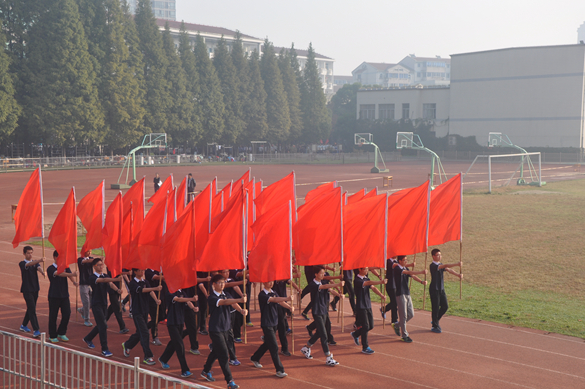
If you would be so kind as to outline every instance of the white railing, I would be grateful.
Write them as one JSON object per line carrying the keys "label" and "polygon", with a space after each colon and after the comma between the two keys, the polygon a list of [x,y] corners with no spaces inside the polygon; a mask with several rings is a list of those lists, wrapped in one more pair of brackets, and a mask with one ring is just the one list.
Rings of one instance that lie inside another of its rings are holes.
{"label": "white railing", "polygon": [[177,389],[189,388],[210,389],[204,386],[167,376],[141,368],[139,357],[134,358],[134,365],[130,365],[69,349],[46,342],[45,332],[41,334],[40,340],[21,336],[0,330],[0,339],[2,350],[0,357],[0,371],[2,375],[2,388],[63,388],[154,389],[170,388]]}

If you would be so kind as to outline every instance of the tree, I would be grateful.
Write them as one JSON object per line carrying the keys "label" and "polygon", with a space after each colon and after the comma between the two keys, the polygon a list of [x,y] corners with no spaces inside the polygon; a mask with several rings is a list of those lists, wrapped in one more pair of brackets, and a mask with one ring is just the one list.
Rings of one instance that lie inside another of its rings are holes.
{"label": "tree", "polygon": [[200,83],[200,94],[201,118],[203,130],[203,140],[208,143],[219,141],[222,137],[225,126],[223,117],[225,108],[221,91],[220,82],[214,67],[209,57],[207,46],[200,34],[197,34],[195,48],[194,50]]}
{"label": "tree", "polygon": [[192,93],[186,89],[187,82],[187,78],[170,33],[169,26],[167,22],[163,36],[163,46],[168,63],[166,70],[166,77],[172,98],[167,115],[168,119],[168,123],[167,132],[171,135],[174,145],[185,144],[192,140],[191,133],[193,114],[195,108]]}
{"label": "tree", "polygon": [[316,143],[321,140],[326,140],[329,135],[331,122],[328,110],[326,104],[326,98],[323,89],[315,57],[315,53],[311,43],[308,49],[307,61],[303,70],[303,81],[304,79],[301,101],[301,108],[303,112],[304,126],[303,135],[303,139],[310,143]]}
{"label": "tree", "polygon": [[266,101],[267,95],[264,88],[264,84],[260,72],[258,52],[255,49],[250,58],[248,65],[249,87],[248,94],[245,99],[244,110],[246,124],[246,128],[242,137],[242,142],[248,142],[254,140],[265,140],[268,129],[266,107]]}
{"label": "tree", "polygon": [[303,128],[302,113],[300,109],[300,93],[295,73],[291,65],[290,51],[282,49],[279,56],[278,61],[279,68],[281,75],[284,89],[286,93],[288,105],[291,124],[288,141],[292,143],[299,141],[301,137]]}
{"label": "tree", "polygon": [[2,30],[6,36],[6,48],[12,61],[13,66],[17,66],[19,61],[23,59],[25,55],[25,48],[27,39],[27,35],[34,21],[38,20],[38,15],[42,8],[41,0],[16,1],[2,0],[0,3],[0,19]]}
{"label": "tree", "polygon": [[278,65],[274,48],[271,42],[265,39],[263,48],[264,50],[260,63],[261,75],[264,82],[264,87],[267,96],[266,101],[266,106],[268,129],[267,138],[270,142],[279,143],[284,141],[288,138],[291,123],[287,97],[283,86],[282,79]]}
{"label": "tree", "polygon": [[234,144],[244,129],[245,123],[243,119],[242,100],[240,92],[240,87],[236,69],[229,54],[227,45],[222,36],[215,50],[214,55],[213,63],[220,81],[222,95],[225,107],[224,114],[225,130],[222,139],[222,141],[228,144]]}
{"label": "tree", "polygon": [[[18,117],[21,113],[21,106],[16,102],[14,83],[15,79],[14,75],[10,73],[10,59],[8,55],[4,50],[0,50],[0,140],[5,138],[12,133],[17,126]],[[3,34],[0,34],[0,41],[5,42]]]}
{"label": "tree", "polygon": [[39,142],[69,146],[99,142],[103,134],[104,118],[98,98],[98,91],[96,85],[96,77],[92,64],[83,27],[80,21],[77,5],[74,0],[47,0],[46,9],[39,16],[37,21],[32,26],[28,35],[24,65],[23,92],[25,137]]}
{"label": "tree", "polygon": [[199,79],[197,68],[196,59],[190,43],[191,42],[186,30],[184,22],[182,21],[180,31],[179,46],[178,50],[181,63],[187,79],[185,84],[193,99],[193,108],[191,120],[191,127],[189,130],[188,144],[193,145],[200,141],[202,133],[201,118],[201,107],[200,100],[201,102]]}
{"label": "tree", "polygon": [[330,139],[335,142],[343,144],[345,150],[350,150],[353,146],[353,135],[356,131],[357,125],[357,92],[361,86],[360,82],[352,84],[347,84],[337,91],[330,101],[329,106],[331,111],[332,121],[332,131]]}

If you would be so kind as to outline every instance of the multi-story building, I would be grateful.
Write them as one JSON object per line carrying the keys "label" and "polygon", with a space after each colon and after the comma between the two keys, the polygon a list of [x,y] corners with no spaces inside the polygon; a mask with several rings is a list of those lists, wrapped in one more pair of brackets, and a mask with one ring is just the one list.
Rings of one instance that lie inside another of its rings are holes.
{"label": "multi-story building", "polygon": [[437,56],[435,58],[427,57],[416,57],[413,53],[399,62],[399,64],[409,69],[412,75],[412,85],[420,85],[427,86],[431,85],[449,85],[451,74],[451,60]]}
{"label": "multi-story building", "polygon": [[[160,1],[156,0],[152,0],[151,5],[154,16],[158,19],[163,19],[175,21],[176,19],[176,0],[164,0]],[[136,9],[138,0],[127,0],[131,14],[135,14]]]}
{"label": "multi-story building", "polygon": [[[334,94],[334,59],[325,56],[317,53],[315,53],[315,57],[323,88],[328,98]],[[307,61],[308,52],[309,51],[295,48],[298,60],[301,70],[303,70]],[[275,47],[276,53],[280,53],[281,50],[288,52],[289,48]]]}
{"label": "multi-story building", "polygon": [[578,33],[577,43],[584,43],[585,41],[585,21],[579,28],[577,31]]}
{"label": "multi-story building", "polygon": [[412,81],[411,71],[406,67],[399,64],[376,63],[368,62],[364,62],[355,69],[352,72],[353,81],[366,85],[388,87],[402,87],[411,85]]}

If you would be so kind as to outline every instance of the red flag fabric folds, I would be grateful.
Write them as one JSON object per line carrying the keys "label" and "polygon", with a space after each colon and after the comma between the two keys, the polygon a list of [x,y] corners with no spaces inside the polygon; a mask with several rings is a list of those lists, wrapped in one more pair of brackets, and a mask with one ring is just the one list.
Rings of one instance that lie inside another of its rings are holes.
{"label": "red flag fabric folds", "polygon": [[31,175],[28,182],[23,191],[19,200],[17,208],[14,216],[16,232],[12,242],[14,249],[18,246],[20,242],[26,241],[32,237],[44,237],[44,231],[43,227],[44,221],[42,183],[41,171],[39,166]]}
{"label": "red flag fabric folds", "polygon": [[187,180],[187,175],[181,182],[177,190],[176,199],[176,210],[177,216],[178,218],[181,214],[182,216],[183,211],[186,207],[187,203],[187,189],[188,189],[186,184]]}
{"label": "red flag fabric folds", "polygon": [[176,188],[174,188],[174,189],[170,191],[167,201],[167,209],[166,230],[167,230],[173,225],[177,217],[176,206]]}
{"label": "red flag fabric folds", "polygon": [[166,198],[167,193],[171,191],[173,188],[173,176],[171,173],[170,176],[165,180],[156,193],[151,196],[148,201],[154,204],[159,201],[164,201]]}
{"label": "red flag fabric folds", "polygon": [[125,260],[129,255],[130,246],[132,241],[135,240],[142,228],[144,217],[145,203],[144,199],[145,189],[145,177],[137,182],[123,195],[123,209],[124,213],[122,239],[122,253],[125,263]]}
{"label": "red flag fabric folds", "polygon": [[349,205],[357,202],[363,199],[366,194],[366,189],[364,188],[351,195],[347,196],[347,205]]}
{"label": "red flag fabric folds", "polygon": [[167,216],[167,198],[163,201],[159,201],[150,209],[145,218],[142,230],[138,239],[137,246],[141,264],[138,268],[146,269],[148,268],[156,270],[160,269],[161,258],[162,254],[160,244],[164,231]]}
{"label": "red flag fabric folds", "polygon": [[358,202],[344,206],[344,246],[344,259],[343,266],[344,270],[358,269],[362,267],[382,268],[385,266],[386,252],[386,224],[388,207],[387,206],[387,195],[383,194],[374,198],[364,199]]}
{"label": "red flag fabric folds", "polygon": [[[279,208],[262,216],[258,219],[261,223],[252,225],[252,228],[256,237],[256,242],[248,257],[248,266],[250,278],[250,282],[266,282],[278,280],[291,279],[292,249],[291,245],[292,227],[292,208],[290,200],[289,203],[281,205]],[[269,219],[265,221],[260,220],[265,218]]]}
{"label": "red flag fabric folds", "polygon": [[82,198],[77,207],[77,214],[86,230],[86,239],[81,250],[82,254],[89,250],[102,247],[102,230],[104,226],[105,214],[105,181],[102,181],[98,187]]}
{"label": "red flag fabric folds", "polygon": [[462,178],[461,173],[438,186],[431,192],[428,245],[439,245],[447,242],[461,239],[462,229]]}
{"label": "red flag fabric folds", "polygon": [[[270,185],[260,192],[256,191],[256,198],[254,202],[256,206],[256,218],[258,219],[262,215],[271,211],[279,208],[291,201],[294,210],[296,206],[295,193],[295,174],[293,170],[289,175]],[[296,217],[296,212],[292,212],[295,214]]]}
{"label": "red flag fabric folds", "polygon": [[390,196],[388,200],[388,234],[387,243],[388,247],[387,256],[392,257],[399,255],[411,255],[417,253],[425,252],[427,248],[428,214],[430,194],[430,182],[428,181],[421,186],[400,191]]}
{"label": "red flag fabric folds", "polygon": [[77,257],[77,224],[76,207],[75,190],[73,187],[65,203],[57,216],[49,234],[48,240],[55,248],[58,253],[57,264],[57,273],[63,273],[69,265],[76,263]]}
{"label": "red flag fabric folds", "polygon": [[121,191],[107,209],[106,216],[105,225],[102,231],[103,237],[103,245],[105,256],[105,262],[113,277],[117,277],[117,275],[121,273],[122,267],[122,241],[123,219],[123,204],[122,195]]}
{"label": "red flag fabric folds", "polygon": [[195,211],[194,203],[192,202],[187,207],[182,215],[167,231],[163,239],[162,246],[162,271],[165,277],[169,291],[173,293],[179,289],[194,286],[197,282],[197,278],[196,273],[193,269],[195,252],[195,235],[194,231]]}
{"label": "red flag fabric folds", "polygon": [[370,198],[374,197],[378,195],[378,189],[376,186],[375,188],[371,190],[366,194],[365,193],[364,198]]}
{"label": "red flag fabric folds", "polygon": [[242,175],[244,176],[241,177],[232,184],[232,193],[234,193],[239,190],[241,190],[242,184],[245,186],[252,180],[251,169],[250,167],[247,172]]}
{"label": "red flag fabric folds", "polygon": [[305,266],[334,263],[342,260],[342,194],[341,192],[342,188],[338,187],[323,195],[307,204],[302,209],[299,209],[298,220],[293,229],[293,247],[295,251],[296,263],[298,265]]}
{"label": "red flag fabric folds", "polygon": [[200,258],[207,243],[209,236],[209,231],[212,203],[212,195],[213,183],[211,183],[195,198],[194,203],[195,216],[194,227],[194,233],[196,238],[195,255],[196,259]]}

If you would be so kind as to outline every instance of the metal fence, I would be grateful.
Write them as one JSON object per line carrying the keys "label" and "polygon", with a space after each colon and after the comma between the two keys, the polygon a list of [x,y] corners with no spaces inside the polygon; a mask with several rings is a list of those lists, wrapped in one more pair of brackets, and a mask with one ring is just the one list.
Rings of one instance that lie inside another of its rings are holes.
{"label": "metal fence", "polygon": [[139,389],[180,389],[187,388],[210,389],[203,386],[153,372],[140,367],[140,358],[134,358],[134,365],[130,365],[69,349],[46,342],[45,333],[41,334],[40,340],[16,335],[8,332],[0,331],[2,350],[0,369],[2,376],[2,387],[6,389],[11,388],[92,388],[125,389],[130,388]]}

